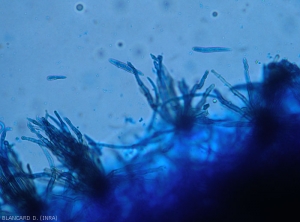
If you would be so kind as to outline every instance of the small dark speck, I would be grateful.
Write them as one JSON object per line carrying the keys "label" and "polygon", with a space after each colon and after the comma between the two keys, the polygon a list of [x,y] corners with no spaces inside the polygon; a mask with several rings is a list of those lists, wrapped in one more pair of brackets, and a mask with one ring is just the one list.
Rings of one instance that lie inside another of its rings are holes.
{"label": "small dark speck", "polygon": [[141,118],[140,117],[139,122],[142,122],[143,120],[143,118]]}
{"label": "small dark speck", "polygon": [[130,117],[126,117],[125,119],[125,123],[128,123],[126,122],[133,124],[135,124],[135,121]]}
{"label": "small dark speck", "polygon": [[114,6],[115,10],[119,11],[117,12],[122,12],[126,11],[128,7],[128,3],[124,0],[115,0],[114,2]]}
{"label": "small dark speck", "polygon": [[118,48],[123,48],[124,46],[124,42],[122,41],[118,41],[116,45]]}
{"label": "small dark speck", "polygon": [[104,48],[100,48],[96,49],[96,56],[100,59],[105,59],[106,57],[106,53]]}
{"label": "small dark speck", "polygon": [[84,9],[84,8],[83,4],[79,3],[76,5],[76,10],[80,12]]}
{"label": "small dark speck", "polygon": [[218,15],[218,12],[214,11],[213,13],[212,11],[212,16],[215,17],[219,16]]}
{"label": "small dark speck", "polygon": [[166,10],[170,8],[171,4],[169,1],[163,1],[163,4],[162,5]]}
{"label": "small dark speck", "polygon": [[160,7],[162,10],[167,11],[175,7],[175,5],[176,1],[174,0],[161,0]]}
{"label": "small dark speck", "polygon": [[149,36],[148,42],[151,43],[152,43],[154,39],[153,39],[152,35],[150,38]]}
{"label": "small dark speck", "polygon": [[145,52],[143,51],[145,51],[144,47],[140,45],[135,45],[137,46],[134,46],[131,50],[133,54],[136,58],[144,58]]}

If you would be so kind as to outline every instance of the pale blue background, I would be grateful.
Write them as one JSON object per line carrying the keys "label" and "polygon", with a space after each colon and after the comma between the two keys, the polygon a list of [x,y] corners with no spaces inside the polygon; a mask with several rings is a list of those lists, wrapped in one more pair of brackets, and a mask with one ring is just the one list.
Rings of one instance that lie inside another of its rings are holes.
{"label": "pale blue background", "polygon": [[[215,69],[232,83],[244,83],[242,59],[246,57],[249,62],[252,80],[259,80],[262,64],[272,61],[269,57],[277,54],[299,64],[300,44],[300,0],[294,0],[169,0],[90,0],[82,1],[84,8],[83,12],[77,12],[75,8],[78,1],[66,0],[13,0],[7,1],[1,0],[0,18],[0,121],[13,128],[6,138],[16,143],[16,149],[22,150],[24,163],[30,163],[35,171],[45,166],[45,158],[37,146],[26,142],[19,142],[14,139],[23,135],[33,136],[26,127],[27,122],[26,117],[43,116],[46,109],[51,114],[55,109],[63,116],[68,117],[84,133],[99,141],[121,143],[127,134],[143,131],[143,124],[149,120],[151,111],[144,97],[140,92],[132,74],[119,70],[108,62],[108,58],[114,58],[125,62],[130,61],[147,76],[155,78],[152,72],[152,63],[149,54],[163,54],[165,64],[176,79],[185,78],[190,85],[200,78],[206,69]],[[192,46],[222,46],[232,48],[232,52],[211,54],[203,54],[192,52]],[[66,75],[67,80],[47,81],[47,75]],[[222,90],[226,90],[212,74],[207,84],[213,82]],[[125,123],[125,117],[132,117],[136,124]],[[219,12],[217,17],[212,16],[213,11]],[[123,42],[123,47],[116,46],[119,41]],[[142,123],[137,122],[141,118],[145,119]],[[220,112],[225,111],[219,108]]]}

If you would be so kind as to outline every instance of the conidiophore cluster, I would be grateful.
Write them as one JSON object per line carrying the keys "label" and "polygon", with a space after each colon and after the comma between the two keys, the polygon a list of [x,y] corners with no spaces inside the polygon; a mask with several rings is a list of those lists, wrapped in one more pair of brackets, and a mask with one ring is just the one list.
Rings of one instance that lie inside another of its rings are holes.
{"label": "conidiophore cluster", "polygon": [[[20,215],[28,216],[41,215],[46,212],[47,206],[46,202],[43,202],[42,198],[38,195],[37,190],[33,181],[34,177],[31,172],[29,164],[27,166],[29,173],[26,173],[23,169],[21,162],[19,160],[17,155],[8,141],[5,140],[6,132],[11,128],[6,128],[4,124],[0,122],[1,129],[0,148],[0,173],[1,197],[2,201],[1,210],[4,208],[1,215],[5,215],[5,209],[9,210],[11,208]],[[9,216],[9,211],[7,213]]]}
{"label": "conidiophore cluster", "polygon": [[[106,192],[108,182],[104,174],[104,170],[99,157],[101,153],[99,150],[89,148],[83,141],[82,135],[78,129],[74,126],[68,118],[65,118],[66,124],[55,110],[56,119],[47,113],[45,118],[43,117],[36,120],[28,119],[29,122],[28,127],[39,138],[38,140],[26,137],[22,137],[23,140],[28,140],[38,144],[43,148],[47,148],[61,163],[68,171],[64,173],[61,173],[58,177],[58,179],[62,179],[66,181],[70,187],[78,192],[82,192],[86,195],[92,196],[96,198]],[[46,153],[51,169],[55,169],[53,162],[49,153]],[[59,127],[57,128],[48,121],[48,117]],[[74,137],[69,129],[69,126],[75,135]],[[47,138],[40,133],[44,132]]]}
{"label": "conidiophore cluster", "polygon": [[[238,97],[245,105],[245,107],[239,107],[224,98],[218,90],[215,90],[216,95],[221,103],[231,110],[234,111],[240,115],[241,119],[237,124],[240,126],[246,126],[250,127],[252,140],[254,140],[252,146],[257,146],[262,148],[266,148],[270,146],[283,146],[289,141],[291,141],[291,135],[292,135],[299,131],[299,92],[300,70],[296,65],[284,60],[277,62],[278,57],[276,57],[274,62],[264,66],[263,79],[262,83],[251,83],[249,72],[249,67],[246,59],[243,60],[244,66],[244,73],[246,81],[246,85],[233,86],[229,83],[219,74],[212,69],[212,73],[226,85],[234,95]],[[247,89],[248,99],[236,89],[243,87]],[[292,142],[298,144],[297,139]]]}
{"label": "conidiophore cluster", "polygon": [[[199,92],[203,87],[210,71],[205,71],[205,72],[200,80],[190,88],[184,80],[178,81],[176,87],[175,82],[165,66],[162,64],[163,57],[159,55],[157,57],[151,54],[156,74],[156,84],[149,77],[147,78],[154,92],[154,96],[151,91],[141,79],[142,72],[137,70],[129,61],[127,64],[114,59],[109,60],[113,65],[126,71],[134,74],[135,79],[143,94],[146,98],[149,105],[153,111],[152,117],[147,129],[146,136],[138,142],[129,146],[119,145],[114,145],[102,143],[96,143],[100,147],[123,148],[135,148],[147,146],[147,145],[156,141],[163,144],[161,150],[166,151],[170,149],[175,143],[168,143],[168,141],[176,140],[177,138],[189,140],[191,139],[199,141],[203,140],[201,134],[208,126],[213,125],[219,121],[208,118],[208,113],[209,103],[207,103],[207,99],[215,86],[214,83],[207,87],[205,91],[201,93]],[[87,139],[93,143],[91,139],[87,137]],[[167,137],[167,141],[163,139]],[[159,119],[158,122],[154,120]],[[171,134],[171,139],[169,138]]]}
{"label": "conidiophore cluster", "polygon": [[[151,90],[143,80],[144,73],[138,70],[129,62],[125,63],[114,59],[108,60],[114,65],[134,75],[136,81],[153,112],[152,117],[143,137],[135,143],[130,145],[96,142],[79,131],[68,118],[62,119],[55,110],[55,117],[48,114],[44,117],[29,120],[28,127],[37,138],[25,137],[21,138],[39,145],[47,157],[49,169],[39,173],[32,173],[29,164],[25,173],[12,145],[5,140],[6,132],[10,129],[1,123],[0,181],[1,189],[1,212],[3,216],[20,215],[28,215],[32,221],[34,216],[53,215],[59,221],[271,221],[282,215],[289,221],[298,217],[297,211],[300,204],[300,105],[300,70],[298,66],[278,57],[263,68],[263,80],[259,83],[251,83],[247,59],[243,60],[246,83],[233,86],[220,74],[214,70],[210,71],[245,105],[239,106],[237,101],[230,101],[212,84],[204,88],[209,71],[205,71],[199,81],[190,88],[184,79],[175,82],[163,64],[163,57],[151,55],[156,75],[156,83],[147,77]],[[236,113],[235,118],[215,119],[209,116],[210,105],[208,101],[209,96],[215,98],[226,108],[228,113]],[[107,172],[102,160],[103,147],[114,149],[124,166]],[[135,150],[140,154],[136,159],[122,160],[122,150]],[[225,52],[231,49],[219,47],[212,48],[194,47],[197,52]],[[38,191],[36,181],[41,180],[45,182],[44,191]],[[246,91],[246,97],[241,91]]]}

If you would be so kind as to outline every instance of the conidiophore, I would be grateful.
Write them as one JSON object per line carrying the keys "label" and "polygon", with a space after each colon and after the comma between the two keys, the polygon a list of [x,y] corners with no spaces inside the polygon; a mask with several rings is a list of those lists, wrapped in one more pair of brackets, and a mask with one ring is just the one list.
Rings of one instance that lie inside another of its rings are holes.
{"label": "conidiophore", "polygon": [[[69,215],[60,216],[66,220],[73,220],[84,221],[88,217],[93,221],[97,221],[105,218],[108,220],[122,220],[121,214],[124,207],[116,200],[121,197],[113,195],[114,189],[125,189],[126,186],[132,187],[137,180],[142,180],[145,175],[156,173],[161,171],[162,167],[149,168],[144,166],[143,169],[134,165],[114,170],[106,175],[100,159],[101,153],[97,146],[92,145],[92,148],[85,144],[81,133],[71,122],[68,118],[62,119],[55,110],[56,118],[46,113],[46,117],[37,118],[36,120],[29,119],[28,128],[39,138],[37,139],[23,136],[22,139],[30,141],[39,145],[43,150],[48,160],[52,177],[50,179],[47,188],[47,196],[52,198],[52,202],[56,203],[59,207],[71,211]],[[48,150],[56,157],[63,167],[59,168],[55,167],[51,155]],[[55,191],[54,187],[60,187],[64,184],[61,192]],[[119,213],[111,214],[112,208]],[[49,119],[57,125],[50,123]],[[73,207],[76,211],[72,211]],[[54,209],[53,213],[57,213]]]}
{"label": "conidiophore", "polygon": [[[270,221],[280,217],[286,220],[292,220],[299,217],[295,206],[299,206],[300,194],[299,188],[300,184],[300,144],[299,140],[300,128],[299,90],[298,85],[300,72],[297,66],[285,60],[278,62],[276,56],[276,61],[264,66],[263,81],[259,83],[252,83],[249,74],[249,68],[247,60],[243,59],[246,84],[233,86],[218,73],[212,69],[213,74],[225,84],[235,96],[243,102],[245,106],[238,106],[224,98],[219,91],[215,89],[216,96],[220,102],[230,110],[238,114],[238,120],[223,122],[223,126],[236,129],[237,138],[242,138],[234,145],[240,148],[229,155],[224,155],[210,166],[206,165],[205,171],[214,176],[203,180],[206,193],[196,192],[192,196],[200,195],[197,199],[207,200],[206,204],[198,206],[202,213],[194,214],[193,221]],[[220,147],[220,151],[233,148],[229,144]],[[244,96],[239,90],[246,89],[248,96]]]}
{"label": "conidiophore", "polygon": [[[105,175],[103,167],[99,157],[101,153],[97,148],[93,149],[89,148],[84,142],[80,132],[71,122],[68,118],[64,118],[65,122],[64,122],[55,110],[56,119],[47,113],[46,112],[46,117],[38,118],[35,120],[28,118],[29,122],[28,126],[31,131],[36,134],[39,139],[35,139],[23,136],[22,139],[31,141],[49,150],[61,163],[67,170],[67,173],[60,174],[59,179],[65,180],[71,188],[86,195],[97,198],[103,195],[107,192],[109,186],[108,181]],[[58,128],[51,124],[47,119],[51,119],[58,127]],[[68,127],[68,125],[76,136],[75,138]],[[50,154],[47,155],[48,160],[51,159]],[[45,138],[41,133],[42,131],[46,136]]]}
{"label": "conidiophore", "polygon": [[[156,142],[163,143],[165,144],[164,150],[167,150],[173,145],[169,143],[167,145],[165,141],[163,142],[163,138],[173,135],[184,138],[190,134],[198,133],[206,127],[215,123],[216,121],[208,118],[208,113],[209,103],[207,103],[207,99],[215,85],[211,84],[205,91],[204,93],[197,92],[202,89],[209,72],[206,71],[199,82],[195,84],[190,88],[187,84],[184,79],[178,82],[176,87],[173,79],[162,62],[163,58],[162,56],[155,56],[151,54],[153,61],[156,74],[156,85],[148,76],[147,79],[154,90],[154,96],[141,78],[141,71],[138,71],[130,62],[124,63],[114,59],[108,60],[117,67],[134,74],[136,81],[142,92],[146,98],[149,105],[153,111],[153,114],[149,126],[148,124],[147,136],[145,137],[135,144],[126,146],[122,145],[114,145],[102,143],[97,143],[98,147],[125,148],[138,148]],[[96,144],[93,140],[86,136],[86,137],[91,144]],[[159,116],[160,122],[155,121]],[[177,94],[179,90],[180,95]]]}
{"label": "conidiophore", "polygon": [[[278,56],[276,56],[275,61],[269,64],[264,66],[263,73],[263,81],[260,83],[251,83],[249,72],[249,67],[246,59],[243,60],[244,66],[244,73],[246,81],[246,85],[233,86],[224,79],[220,74],[213,70],[211,72],[226,85],[234,95],[238,97],[245,105],[245,107],[240,107],[225,99],[218,90],[214,90],[220,102],[231,110],[232,110],[240,114],[242,120],[237,123],[238,126],[247,126],[251,127],[250,137],[256,145],[254,146],[265,147],[276,144],[281,146],[289,142],[299,144],[296,140],[291,141],[291,135],[296,132],[300,132],[298,129],[300,124],[299,105],[299,92],[300,70],[296,65],[284,60],[277,62]],[[246,88],[248,95],[248,99],[236,89]]]}
{"label": "conidiophore", "polygon": [[[184,79],[178,82],[178,88],[181,94],[180,96],[177,95],[173,79],[162,62],[163,57],[161,56],[156,57],[151,55],[152,59],[153,59],[157,77],[156,85],[148,78],[155,92],[155,102],[154,102],[147,90],[142,90],[154,112],[157,112],[162,119],[173,127],[175,132],[188,131],[193,130],[193,127],[201,125],[211,124],[214,122],[207,118],[208,113],[207,110],[210,104],[206,103],[207,98],[215,85],[211,84],[201,96],[200,100],[194,104],[193,103],[196,98],[201,95],[195,93],[202,88],[209,73],[208,71],[205,72],[200,81],[191,88],[190,89]],[[141,88],[145,88],[144,84],[141,83],[139,76],[135,75],[137,81]]]}
{"label": "conidiophore", "polygon": [[[36,120],[28,118],[28,128],[39,138],[37,139],[23,136],[22,139],[30,141],[39,145],[43,150],[48,160],[50,167],[50,172],[52,176],[49,181],[47,188],[47,195],[57,206],[70,214],[60,214],[61,220],[75,220],[82,221],[89,216],[91,220],[96,221],[106,217],[108,211],[106,210],[108,206],[113,207],[109,204],[111,195],[110,196],[111,181],[106,175],[100,159],[101,152],[97,148],[91,149],[84,141],[81,133],[71,122],[68,118],[62,119],[55,110],[56,119],[47,113],[45,117],[37,118]],[[51,155],[48,151],[52,153],[63,166],[60,168],[55,167],[54,162]],[[62,187],[59,192],[55,191],[54,187]],[[53,209],[52,212],[57,215],[57,210]],[[57,125],[55,127],[49,120],[49,119]]]}
{"label": "conidiophore", "polygon": [[48,206],[43,198],[38,194],[34,181],[33,181],[36,176],[32,174],[29,164],[27,167],[29,173],[26,173],[23,169],[22,164],[19,159],[9,142],[5,140],[6,132],[11,129],[6,127],[1,121],[0,124],[1,127],[0,132],[1,137],[0,140],[0,196],[3,203],[1,207],[10,209],[5,213],[1,208],[1,215],[20,215],[29,216],[30,219],[33,216],[42,215],[47,212]]}

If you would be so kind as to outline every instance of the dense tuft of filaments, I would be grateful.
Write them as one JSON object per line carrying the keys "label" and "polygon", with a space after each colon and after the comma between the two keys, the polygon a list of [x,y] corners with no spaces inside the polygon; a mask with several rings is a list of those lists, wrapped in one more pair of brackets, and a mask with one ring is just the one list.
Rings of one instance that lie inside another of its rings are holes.
{"label": "dense tuft of filaments", "polygon": [[[28,118],[28,127],[35,137],[21,137],[41,147],[48,161],[45,165],[46,169],[41,172],[32,172],[29,163],[25,171],[13,145],[6,140],[6,134],[10,129],[0,122],[0,214],[7,218],[18,215],[36,216],[45,215],[56,215],[58,221],[272,221],[282,216],[287,221],[299,219],[298,210],[300,203],[300,115],[300,68],[285,59],[279,61],[279,57],[263,67],[263,82],[251,82],[248,60],[243,59],[244,84],[232,85],[217,71],[211,70],[212,74],[226,86],[217,90],[214,84],[204,86],[210,71],[205,71],[202,77],[191,88],[185,80],[175,81],[163,63],[163,57],[151,55],[157,81],[148,78],[131,63],[110,59],[110,63],[120,69],[132,74],[153,113],[152,117],[142,137],[132,144],[111,144],[95,141],[88,135],[83,135],[68,118],[63,118],[55,111],[53,116],[46,113],[45,117],[33,119]],[[224,119],[210,116],[210,111],[215,107],[209,103],[209,98],[219,102],[229,116]],[[103,157],[107,153],[119,162],[108,167],[104,164]],[[200,52],[227,52],[227,48],[200,48]],[[234,95],[231,102],[223,92],[227,89]],[[124,158],[132,152],[136,152],[135,158]],[[147,83],[142,78],[147,78]]]}

